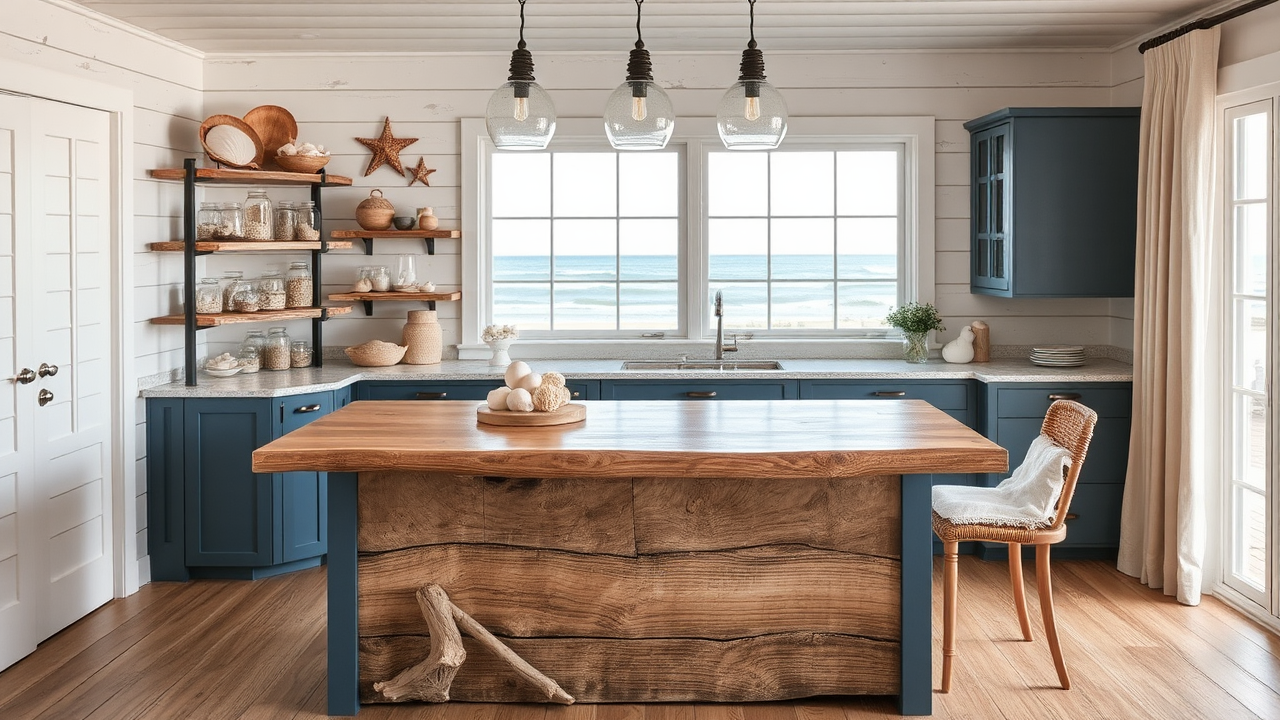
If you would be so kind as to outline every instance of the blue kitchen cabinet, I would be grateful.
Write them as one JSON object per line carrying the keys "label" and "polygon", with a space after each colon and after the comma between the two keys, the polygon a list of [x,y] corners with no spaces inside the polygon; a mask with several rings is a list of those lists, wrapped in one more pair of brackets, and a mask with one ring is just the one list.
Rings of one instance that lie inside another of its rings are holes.
{"label": "blue kitchen cabinet", "polygon": [[600,399],[607,400],[771,400],[794,399],[798,397],[798,380],[766,380],[746,379],[724,380],[691,380],[601,380]]}
{"label": "blue kitchen cabinet", "polygon": [[[491,380],[445,381],[426,382],[418,381],[363,381],[358,384],[355,395],[360,400],[485,400],[489,392],[504,385],[503,379],[495,378]],[[567,379],[566,384],[573,400],[600,400],[600,381]]]}
{"label": "blue kitchen cabinet", "polygon": [[[986,386],[985,428],[989,438],[1009,451],[1011,470],[1021,463],[1032,441],[1038,434],[1049,405],[1056,399],[1075,400],[1094,410],[1099,416],[1068,515],[1066,540],[1055,548],[1055,553],[1062,557],[1109,558],[1114,556],[1119,546],[1120,513],[1128,461],[1132,395],[1132,383],[993,383]],[[985,544],[980,553],[985,557],[1000,557],[1006,553],[1003,544]],[[1010,473],[986,475],[985,484],[995,485]]]}
{"label": "blue kitchen cabinet", "polygon": [[253,450],[334,410],[334,392],[328,391],[280,398],[158,398],[148,400],[148,541],[153,580],[186,580],[192,577],[256,578],[319,564],[327,549],[327,482],[324,473],[306,472],[264,474],[251,471]]}

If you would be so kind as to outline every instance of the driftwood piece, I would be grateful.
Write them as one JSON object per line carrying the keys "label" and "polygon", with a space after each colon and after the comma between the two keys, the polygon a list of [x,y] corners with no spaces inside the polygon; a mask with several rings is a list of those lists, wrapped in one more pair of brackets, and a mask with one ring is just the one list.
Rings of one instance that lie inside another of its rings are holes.
{"label": "driftwood piece", "polygon": [[459,629],[464,630],[480,644],[513,669],[521,677],[540,691],[550,701],[562,704],[572,704],[575,700],[555,682],[525,661],[471,617],[451,602],[439,584],[430,584],[417,589],[416,598],[429,629],[431,650],[427,658],[399,673],[391,681],[374,683],[374,690],[393,702],[408,701],[447,702],[450,698],[450,687],[456,674],[466,658]]}
{"label": "driftwood piece", "polygon": [[415,700],[429,702],[445,702],[449,700],[449,690],[455,676],[466,657],[458,627],[452,617],[455,609],[440,585],[428,585],[419,589],[415,595],[429,627],[431,650],[427,658],[417,664],[402,671],[391,680],[374,684],[374,689],[392,701]]}

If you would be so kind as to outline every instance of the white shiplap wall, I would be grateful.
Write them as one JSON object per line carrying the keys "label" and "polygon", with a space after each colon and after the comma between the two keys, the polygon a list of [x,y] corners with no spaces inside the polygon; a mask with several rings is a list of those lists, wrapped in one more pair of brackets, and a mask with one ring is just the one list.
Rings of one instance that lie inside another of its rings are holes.
{"label": "white shiplap wall", "polygon": [[[1113,306],[1107,299],[1004,300],[968,293],[968,137],[962,122],[1007,106],[1107,106],[1112,100],[1112,58],[1108,52],[878,52],[810,55],[767,53],[769,78],[785,93],[792,116],[930,115],[936,117],[936,301],[952,331],[939,339],[952,338],[962,324],[978,318],[990,322],[993,344],[1060,342],[1103,344],[1113,343]],[[331,172],[356,177],[355,188],[327,191],[325,213],[332,228],[354,227],[354,206],[377,186],[401,209],[433,205],[444,227],[459,227],[459,118],[482,116],[492,89],[506,79],[509,56],[492,54],[216,56],[209,59],[205,72],[206,111],[240,114],[259,104],[286,106],[299,119],[301,136],[334,149]],[[607,55],[535,53],[538,81],[552,93],[560,117],[597,117],[609,92],[622,80],[625,53]],[[738,54],[668,54],[655,49],[655,76],[669,88],[679,116],[712,116],[724,88],[737,78]],[[400,155],[410,165],[421,155],[436,169],[430,189],[410,188],[385,167],[367,178],[360,177],[370,155],[352,138],[376,136],[384,116],[391,116],[396,135],[421,138]],[[365,319],[360,311],[327,324],[326,345],[398,339],[406,304],[375,306],[375,318]],[[460,281],[459,241],[443,241],[426,274],[442,288],[458,288]],[[365,258],[353,251],[326,259],[325,293],[341,290]],[[441,303],[440,312],[446,345],[460,341],[458,304]],[[396,252],[417,252],[420,246],[406,242],[379,245],[380,262],[392,263]],[[246,266],[251,260],[210,259],[210,269],[230,263]]]}
{"label": "white shiplap wall", "polygon": [[[171,299],[177,297],[183,276],[179,257],[146,252],[146,243],[171,237],[180,229],[181,187],[173,183],[158,183],[146,178],[146,168],[169,165],[200,148],[195,131],[203,117],[202,60],[199,55],[142,32],[56,4],[30,0],[3,0],[3,20],[0,24],[0,58],[132,90],[134,100],[133,157],[134,237],[127,239],[134,251],[134,315],[132,372],[137,379],[168,372],[181,364],[181,333],[151,325],[145,319],[166,311]],[[136,411],[136,546],[125,556],[138,558],[140,583],[150,580],[146,557],[145,410],[139,398]],[[0,75],[0,90],[7,84]]]}

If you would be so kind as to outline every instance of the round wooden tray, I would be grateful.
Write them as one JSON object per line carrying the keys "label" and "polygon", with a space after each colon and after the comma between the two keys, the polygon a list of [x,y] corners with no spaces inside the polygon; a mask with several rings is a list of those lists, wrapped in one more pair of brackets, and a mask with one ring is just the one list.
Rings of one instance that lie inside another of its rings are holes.
{"label": "round wooden tray", "polygon": [[497,411],[491,409],[486,405],[482,405],[477,408],[477,419],[479,423],[492,425],[514,427],[535,427],[568,424],[584,421],[586,414],[586,406],[575,403],[569,403],[551,412],[531,412]]}

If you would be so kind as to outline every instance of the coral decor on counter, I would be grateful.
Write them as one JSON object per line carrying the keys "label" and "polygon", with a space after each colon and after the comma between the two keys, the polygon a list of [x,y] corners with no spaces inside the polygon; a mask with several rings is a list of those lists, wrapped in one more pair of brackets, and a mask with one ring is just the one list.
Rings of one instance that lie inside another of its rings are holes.
{"label": "coral decor on counter", "polygon": [[573,423],[585,419],[585,406],[570,404],[571,393],[565,385],[565,377],[559,372],[535,373],[523,360],[509,364],[504,373],[504,385],[488,393],[486,404],[477,408],[477,420],[484,424],[518,426],[540,426]]}

